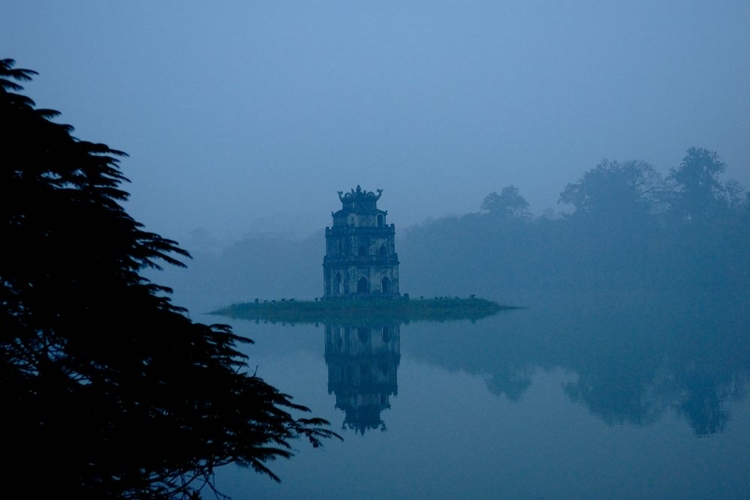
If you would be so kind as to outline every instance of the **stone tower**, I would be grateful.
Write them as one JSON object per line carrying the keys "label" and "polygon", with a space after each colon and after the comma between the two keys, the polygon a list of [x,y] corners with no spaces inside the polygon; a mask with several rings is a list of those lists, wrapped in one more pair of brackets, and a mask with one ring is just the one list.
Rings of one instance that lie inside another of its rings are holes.
{"label": "stone tower", "polygon": [[381,196],[383,190],[378,189],[376,193],[365,191],[359,185],[348,193],[338,192],[342,205],[342,209],[332,214],[333,226],[325,230],[326,244],[326,253],[323,264],[324,272],[324,299],[377,297],[390,298],[399,297],[399,286],[398,257],[395,250],[395,226],[386,224],[387,211],[377,209],[377,201]]}

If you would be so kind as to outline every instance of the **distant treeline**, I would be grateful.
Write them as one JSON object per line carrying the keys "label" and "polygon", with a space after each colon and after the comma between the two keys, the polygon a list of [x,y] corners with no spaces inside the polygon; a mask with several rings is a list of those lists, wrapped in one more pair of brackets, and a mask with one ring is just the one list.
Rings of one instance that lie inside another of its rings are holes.
{"label": "distant treeline", "polygon": [[510,186],[486,196],[479,212],[434,220],[408,230],[400,248],[404,281],[413,293],[473,293],[486,294],[505,289],[618,288],[748,287],[750,276],[750,197],[737,182],[720,180],[725,167],[716,153],[702,148],[690,148],[680,164],[663,177],[650,164],[640,161],[616,162],[604,161],[564,188],[558,199],[573,208],[572,213],[557,216],[549,212],[539,217],[531,216],[528,204],[516,187]]}
{"label": "distant treeline", "polygon": [[[477,213],[440,218],[409,228],[397,228],[397,250],[400,260],[401,290],[414,297],[442,295],[449,296],[474,294],[504,300],[510,290],[564,290],[602,288],[750,288],[750,198],[738,182],[721,180],[725,167],[715,152],[700,148],[690,148],[682,162],[662,177],[651,164],[640,161],[617,162],[605,160],[562,189],[559,200],[568,214],[531,215],[528,203],[514,185],[486,195]],[[187,271],[172,270],[166,278],[181,296],[179,301],[190,304],[191,297],[210,296],[215,307],[259,297],[310,299],[323,295],[322,264],[325,246],[322,230],[304,241],[295,241],[278,237],[252,237],[239,242],[217,255],[194,252],[195,259]]]}

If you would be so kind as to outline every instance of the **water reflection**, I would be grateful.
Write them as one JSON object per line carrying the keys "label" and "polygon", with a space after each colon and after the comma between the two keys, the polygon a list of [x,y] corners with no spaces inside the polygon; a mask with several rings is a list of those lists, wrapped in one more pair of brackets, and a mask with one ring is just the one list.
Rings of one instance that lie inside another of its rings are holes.
{"label": "water reflection", "polygon": [[750,404],[745,395],[750,372],[750,306],[736,297],[612,293],[608,295],[548,296],[522,302],[528,309],[504,312],[478,321],[415,322],[386,324],[341,322],[288,326],[237,322],[237,331],[257,340],[248,352],[266,377],[337,427],[346,427],[344,443],[327,445],[324,455],[300,453],[294,460],[277,464],[283,484],[246,483],[233,497],[282,498],[508,498],[659,499],[748,498],[750,470]]}
{"label": "water reflection", "polygon": [[381,416],[382,411],[390,408],[390,396],[398,394],[397,371],[400,360],[400,326],[398,322],[371,324],[325,324],[325,359],[328,369],[328,393],[336,395],[336,408],[344,411],[346,415],[342,427],[354,430],[362,435],[368,430],[376,429],[386,430],[386,425]]}
{"label": "water reflection", "polygon": [[669,413],[683,419],[698,437],[724,432],[731,421],[729,402],[743,400],[750,375],[750,302],[747,297],[713,293],[666,295],[618,292],[577,297],[545,297],[527,309],[507,311],[476,321],[422,321],[403,324],[398,319],[354,322],[350,319],[325,323],[325,361],[328,371],[328,394],[335,394],[335,407],[345,413],[343,427],[364,434],[367,430],[386,429],[383,412],[391,407],[391,397],[398,394],[397,375],[402,349],[411,358],[454,372],[458,371],[482,378],[490,392],[513,403],[520,403],[542,373],[560,370],[567,375],[559,390],[569,399],[609,425],[651,426]]}
{"label": "water reflection", "polygon": [[747,305],[736,297],[682,297],[675,299],[603,297],[554,306],[546,304],[524,311],[514,311],[472,324],[462,322],[447,324],[416,325],[405,333],[407,354],[451,370],[458,370],[483,377],[490,392],[514,402],[521,402],[539,370],[564,370],[571,378],[563,382],[562,390],[570,400],[585,407],[608,424],[645,426],[656,422],[670,411],[685,420],[697,437],[723,432],[732,418],[727,404],[744,398],[750,373],[750,325]]}

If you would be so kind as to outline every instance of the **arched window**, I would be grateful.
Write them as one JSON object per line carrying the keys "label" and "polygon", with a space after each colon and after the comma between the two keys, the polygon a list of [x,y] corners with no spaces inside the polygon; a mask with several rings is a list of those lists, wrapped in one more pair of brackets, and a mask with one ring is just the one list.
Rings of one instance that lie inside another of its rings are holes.
{"label": "arched window", "polygon": [[342,285],[342,278],[340,273],[336,273],[334,277],[333,286],[333,294],[337,295],[342,293],[341,287]]}
{"label": "arched window", "polygon": [[370,328],[366,327],[359,327],[358,330],[358,338],[361,343],[367,343],[370,339],[370,335],[371,333]]}
{"label": "arched window", "polygon": [[391,335],[391,328],[387,326],[383,326],[385,327],[382,327],[382,342],[386,345],[389,341],[390,343]]}
{"label": "arched window", "polygon": [[384,225],[384,216],[381,214],[380,213],[377,217],[377,226],[379,227],[383,227]]}
{"label": "arched window", "polygon": [[385,257],[387,254],[387,250],[385,244],[382,244],[379,249],[378,251],[378,255],[381,257]]}
{"label": "arched window", "polygon": [[357,286],[357,293],[365,294],[369,294],[370,290],[369,289],[369,284],[367,278],[363,277],[359,279]]}
{"label": "arched window", "polygon": [[391,289],[391,286],[390,281],[388,277],[384,277],[381,282],[381,287],[382,293],[390,293]]}

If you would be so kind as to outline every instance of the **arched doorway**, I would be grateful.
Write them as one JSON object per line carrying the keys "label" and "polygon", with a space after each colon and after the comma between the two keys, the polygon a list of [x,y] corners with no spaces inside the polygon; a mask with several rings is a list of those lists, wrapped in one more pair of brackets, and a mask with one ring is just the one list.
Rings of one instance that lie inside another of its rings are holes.
{"label": "arched doorway", "polygon": [[382,293],[387,294],[385,293],[390,293],[391,289],[391,285],[390,281],[388,277],[384,277],[381,281],[381,289]]}
{"label": "arched doorway", "polygon": [[363,277],[361,278],[360,278],[357,284],[357,293],[364,294],[369,294],[370,290],[369,289],[369,284],[367,278]]}
{"label": "arched doorway", "polygon": [[383,326],[382,329],[382,342],[387,345],[390,341],[391,337],[391,328],[387,326]]}
{"label": "arched doorway", "polygon": [[342,293],[342,280],[341,275],[340,273],[336,273],[334,277],[333,284],[333,294],[338,295]]}

